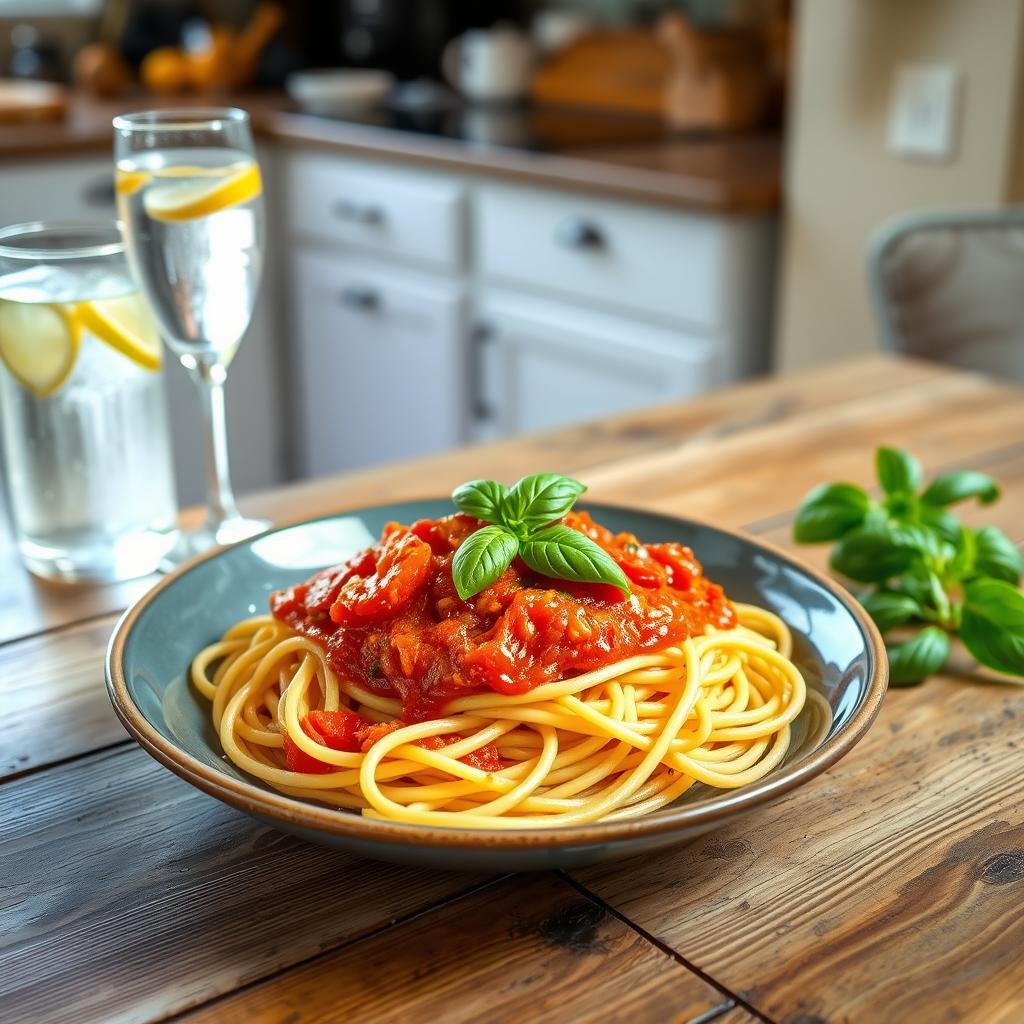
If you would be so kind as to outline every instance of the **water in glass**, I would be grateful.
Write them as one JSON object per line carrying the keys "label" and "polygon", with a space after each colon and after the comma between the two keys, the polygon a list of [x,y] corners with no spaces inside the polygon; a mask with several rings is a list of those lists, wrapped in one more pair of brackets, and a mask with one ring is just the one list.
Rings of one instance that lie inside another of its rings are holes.
{"label": "water in glass", "polygon": [[158,346],[132,350],[134,321],[146,315],[121,253],[114,260],[87,260],[79,267],[72,258],[53,266],[44,262],[12,270],[9,262],[0,271],[0,418],[5,473],[16,538],[24,561],[32,571],[48,577],[102,581],[128,578],[151,572],[175,540],[176,503],[165,401]]}

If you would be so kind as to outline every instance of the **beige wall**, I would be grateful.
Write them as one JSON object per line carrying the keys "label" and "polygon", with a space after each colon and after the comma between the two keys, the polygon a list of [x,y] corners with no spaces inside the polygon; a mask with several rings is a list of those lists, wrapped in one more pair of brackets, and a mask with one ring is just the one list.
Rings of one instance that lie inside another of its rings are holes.
{"label": "beige wall", "polygon": [[[1016,128],[1023,0],[801,0],[798,6],[796,51],[787,148],[786,205],[776,362],[784,370],[874,350],[878,344],[865,284],[865,252],[871,232],[891,215],[914,208],[993,205],[1024,193],[1024,155]],[[954,65],[962,74],[958,143],[952,159],[945,163],[911,162],[887,152],[886,138],[894,71],[903,62],[942,62]]]}

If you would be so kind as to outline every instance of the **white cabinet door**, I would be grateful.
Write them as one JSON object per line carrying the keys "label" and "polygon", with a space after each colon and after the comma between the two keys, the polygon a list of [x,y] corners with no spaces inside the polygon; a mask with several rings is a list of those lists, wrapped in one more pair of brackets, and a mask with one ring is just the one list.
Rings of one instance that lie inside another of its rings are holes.
{"label": "white cabinet door", "polygon": [[713,344],[707,340],[559,303],[552,303],[516,293],[486,293],[481,301],[472,357],[478,400],[472,432],[478,440],[544,430],[700,393],[715,385],[719,372]]}
{"label": "white cabinet door", "polygon": [[301,475],[314,476],[448,449],[464,441],[466,377],[464,300],[461,287],[448,280],[363,259],[309,252],[297,256],[292,267],[292,303],[298,332],[292,343],[296,365],[294,404],[300,431],[295,459]]}

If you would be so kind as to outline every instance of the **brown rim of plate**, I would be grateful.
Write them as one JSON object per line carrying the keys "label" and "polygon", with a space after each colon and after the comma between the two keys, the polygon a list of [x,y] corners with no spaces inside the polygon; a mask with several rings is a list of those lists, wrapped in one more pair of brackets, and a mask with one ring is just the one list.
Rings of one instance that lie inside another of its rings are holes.
{"label": "brown rim of plate", "polygon": [[[827,589],[855,617],[867,642],[870,675],[864,700],[844,728],[795,765],[777,770],[751,785],[727,791],[710,803],[698,802],[660,810],[634,819],[538,829],[455,829],[381,820],[292,798],[250,782],[235,779],[200,761],[165,738],[143,715],[130,696],[122,668],[124,648],[136,620],[157,595],[193,568],[252,538],[199,555],[164,578],[122,614],[112,634],[104,664],[107,692],[118,718],[139,744],[160,763],[197,788],[246,812],[313,830],[374,842],[416,846],[517,849],[600,844],[719,824],[739,813],[774,800],[831,767],[861,739],[877,715],[888,684],[888,663],[882,638],[873,621],[845,588],[775,545],[741,532],[691,517],[690,521],[760,547],[802,572]],[[406,502],[440,500],[444,497],[400,498],[355,506],[311,519],[285,523],[267,532],[272,533],[310,522]],[[601,502],[586,503],[625,513],[644,513],[679,519],[661,512]]]}

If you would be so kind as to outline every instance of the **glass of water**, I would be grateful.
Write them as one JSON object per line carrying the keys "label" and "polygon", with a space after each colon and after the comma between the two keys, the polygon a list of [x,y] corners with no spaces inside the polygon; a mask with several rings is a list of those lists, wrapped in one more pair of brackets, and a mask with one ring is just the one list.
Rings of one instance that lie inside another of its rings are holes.
{"label": "glass of water", "polygon": [[16,539],[25,565],[34,573],[48,578],[102,582],[132,578],[152,572],[176,540],[176,504],[158,332],[130,274],[116,224],[29,223],[0,229],[0,428],[4,473]]}
{"label": "glass of water", "polygon": [[207,432],[208,497],[205,524],[198,530],[184,535],[166,560],[176,564],[205,549],[259,533],[270,524],[240,516],[230,486],[223,390],[228,366],[250,322],[261,272],[264,216],[260,170],[256,161],[248,115],[238,108],[166,110],[128,114],[114,118],[117,206],[133,271],[157,318],[163,338],[198,385]]}

